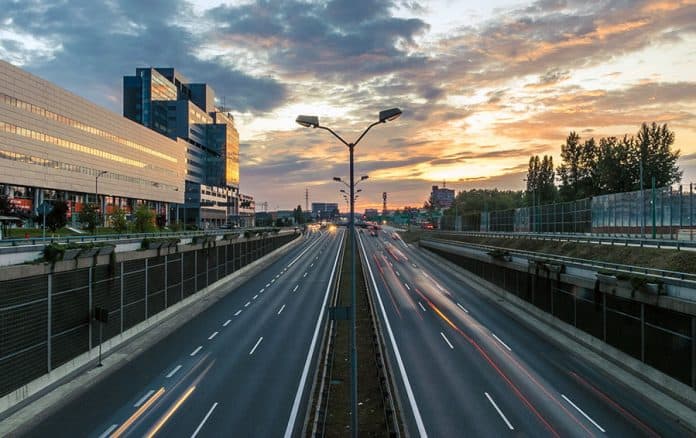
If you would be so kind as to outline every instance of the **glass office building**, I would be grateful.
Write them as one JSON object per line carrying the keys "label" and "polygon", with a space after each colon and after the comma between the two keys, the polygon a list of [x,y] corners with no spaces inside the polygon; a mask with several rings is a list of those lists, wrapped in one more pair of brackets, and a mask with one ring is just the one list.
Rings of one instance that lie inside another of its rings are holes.
{"label": "glass office building", "polygon": [[186,192],[185,205],[178,212],[179,221],[201,227],[216,226],[232,222],[239,216],[239,136],[235,126],[233,117],[215,106],[215,93],[208,84],[191,83],[173,68],[137,68],[135,76],[125,76],[123,80],[123,113],[125,117],[172,138],[186,143]]}
{"label": "glass office building", "polygon": [[44,200],[61,199],[68,201],[71,215],[80,211],[81,206],[98,198],[102,212],[108,213],[117,206],[131,212],[138,204],[147,203],[162,214],[169,214],[171,205],[183,203],[186,166],[186,147],[184,142],[166,137],[92,103],[4,61],[0,61],[0,194],[9,196],[16,208],[27,212],[28,217],[35,215],[38,207]]}

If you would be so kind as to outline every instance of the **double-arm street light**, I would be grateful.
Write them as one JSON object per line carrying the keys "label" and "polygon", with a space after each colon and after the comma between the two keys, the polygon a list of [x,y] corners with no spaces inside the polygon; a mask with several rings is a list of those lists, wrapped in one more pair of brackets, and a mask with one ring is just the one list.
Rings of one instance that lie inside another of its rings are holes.
{"label": "double-arm street light", "polygon": [[[334,176],[334,180],[346,184],[350,190],[350,216],[349,220],[351,244],[351,306],[350,311],[351,327],[350,331],[351,351],[351,405],[352,437],[358,437],[357,372],[356,324],[356,282],[355,247],[356,243],[355,234],[354,206],[355,202],[354,159],[354,149],[371,128],[379,124],[397,119],[403,113],[398,107],[380,111],[377,121],[368,126],[354,142],[348,142],[331,129],[320,125],[318,116],[299,115],[296,119],[297,123],[304,127],[318,128],[328,131],[349,149],[349,166],[350,180],[348,185],[339,178]],[[367,176],[363,176],[360,181],[367,179]]]}

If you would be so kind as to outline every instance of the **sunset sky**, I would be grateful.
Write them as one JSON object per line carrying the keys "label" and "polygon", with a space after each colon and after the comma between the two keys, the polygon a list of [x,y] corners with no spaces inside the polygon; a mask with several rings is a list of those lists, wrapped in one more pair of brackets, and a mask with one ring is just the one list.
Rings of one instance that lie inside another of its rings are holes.
{"label": "sunset sky", "polygon": [[342,202],[332,176],[348,176],[347,150],[325,131],[302,128],[293,122],[298,114],[319,115],[320,121],[351,140],[376,118],[379,110],[397,106],[405,113],[397,121],[374,128],[356,149],[356,173],[368,175],[357,208],[381,207],[381,193],[389,192],[389,208],[424,204],[433,183],[458,189],[481,188],[521,189],[529,155],[551,153],[557,165],[560,146],[571,129],[583,137],[634,134],[643,121],[666,122],[676,133],[676,147],[682,151],[683,183],[696,182],[696,0],[650,1],[562,1],[366,0],[146,1],[1,1],[0,13],[0,57],[103,106],[121,114],[122,77],[143,66],[173,66],[194,82],[208,82],[235,116],[241,139],[241,191],[255,196],[258,205],[267,201],[269,210],[304,207],[305,188],[309,188],[310,202]]}

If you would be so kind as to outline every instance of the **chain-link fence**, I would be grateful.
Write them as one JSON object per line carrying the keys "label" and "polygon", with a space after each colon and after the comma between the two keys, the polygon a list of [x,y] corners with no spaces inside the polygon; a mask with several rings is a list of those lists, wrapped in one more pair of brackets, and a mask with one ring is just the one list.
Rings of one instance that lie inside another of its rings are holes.
{"label": "chain-link fence", "polygon": [[108,322],[102,326],[104,341],[117,335],[291,241],[296,235],[286,234],[236,242],[219,241],[217,246],[153,257],[141,257],[109,264],[4,281],[0,281],[0,396],[3,396],[97,346],[99,341],[99,325],[90,318],[95,307],[108,309]]}
{"label": "chain-link fence", "polygon": [[570,233],[584,233],[616,235],[621,236],[648,237],[688,240],[696,240],[696,229],[694,184],[605,195],[562,203],[557,203],[478,213],[466,213],[457,217],[443,216],[440,226],[443,230],[506,232]]}

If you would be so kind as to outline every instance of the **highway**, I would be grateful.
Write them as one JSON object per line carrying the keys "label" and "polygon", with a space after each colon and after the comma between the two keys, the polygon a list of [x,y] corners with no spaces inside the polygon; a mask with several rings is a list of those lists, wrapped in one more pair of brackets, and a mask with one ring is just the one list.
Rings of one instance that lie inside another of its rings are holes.
{"label": "highway", "polygon": [[384,230],[374,237],[366,232],[358,233],[362,256],[368,261],[367,274],[383,329],[393,369],[407,430],[414,436],[448,437],[517,435],[522,436],[688,436],[689,432],[635,391],[624,386],[588,364],[569,350],[551,342],[537,332],[528,328],[502,309],[455,279],[445,267],[424,256],[422,251],[394,237],[391,230]]}
{"label": "highway", "polygon": [[302,430],[314,365],[321,337],[321,321],[325,311],[331,280],[335,273],[344,229],[309,233],[303,242],[256,276],[120,368],[36,420],[30,429],[23,431],[28,436],[88,436],[92,437],[159,436],[213,437],[226,436],[299,436]]}

